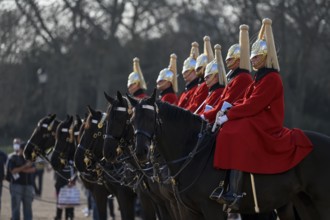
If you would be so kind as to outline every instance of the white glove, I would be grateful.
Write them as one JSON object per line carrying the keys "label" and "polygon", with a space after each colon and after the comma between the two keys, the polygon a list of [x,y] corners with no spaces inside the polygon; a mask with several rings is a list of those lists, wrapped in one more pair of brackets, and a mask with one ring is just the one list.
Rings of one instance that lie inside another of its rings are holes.
{"label": "white glove", "polygon": [[216,124],[220,126],[226,122],[228,121],[228,117],[225,115],[217,117],[216,121],[215,122]]}
{"label": "white glove", "polygon": [[231,108],[232,106],[232,104],[228,102],[224,101],[222,107],[221,106],[221,111],[224,112]]}
{"label": "white glove", "polygon": [[204,120],[205,120],[205,116],[203,115],[199,116]]}

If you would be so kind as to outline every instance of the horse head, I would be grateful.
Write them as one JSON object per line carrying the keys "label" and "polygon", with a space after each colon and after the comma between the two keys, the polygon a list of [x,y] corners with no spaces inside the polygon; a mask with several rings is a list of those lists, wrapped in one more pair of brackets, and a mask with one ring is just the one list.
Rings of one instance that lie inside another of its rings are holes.
{"label": "horse head", "polygon": [[83,172],[93,169],[92,167],[95,163],[103,157],[102,153],[103,141],[103,135],[105,130],[105,126],[106,114],[100,111],[97,111],[88,106],[89,113],[87,118],[82,129],[83,129],[76,152],[75,151],[74,162],[76,167],[78,171]]}
{"label": "horse head", "polygon": [[69,161],[72,161],[75,150],[74,140],[73,121],[73,117],[71,116],[67,116],[67,118],[59,124],[56,131],[55,142],[54,150],[50,160],[51,162],[52,167],[56,170],[60,170],[64,168],[65,166],[69,165]]}
{"label": "horse head", "polygon": [[107,122],[106,131],[103,148],[103,155],[106,161],[115,162],[118,156],[120,156],[124,149],[122,148],[127,148],[131,142],[133,138],[133,129],[130,123],[130,119],[132,115],[132,108],[130,103],[127,99],[122,96],[120,92],[117,92],[117,100],[111,97],[105,93],[105,98],[109,101],[109,106],[107,110],[107,116],[108,114]]}
{"label": "horse head", "polygon": [[59,121],[55,119],[57,115],[53,114],[50,114],[40,119],[29,140],[28,140],[24,150],[24,157],[28,160],[35,161],[37,156],[42,156],[46,157],[49,154],[53,147],[55,142],[55,135],[56,129],[59,123]]}
{"label": "horse head", "polygon": [[73,135],[75,146],[77,147],[79,143],[80,137],[82,133],[84,127],[81,125],[83,125],[83,121],[77,113],[76,118],[75,122],[74,120],[73,129]]}
{"label": "horse head", "polygon": [[143,163],[147,161],[149,157],[149,150],[153,144],[155,137],[158,115],[158,108],[156,102],[156,88],[150,98],[149,98],[138,101],[128,95],[129,100],[134,108],[133,111],[133,116],[131,120],[134,128],[135,140],[135,154],[139,162]]}

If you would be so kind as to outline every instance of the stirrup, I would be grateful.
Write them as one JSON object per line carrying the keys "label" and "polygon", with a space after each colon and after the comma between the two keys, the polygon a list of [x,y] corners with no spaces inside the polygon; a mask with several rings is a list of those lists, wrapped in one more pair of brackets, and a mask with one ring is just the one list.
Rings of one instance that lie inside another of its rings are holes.
{"label": "stirrup", "polygon": [[219,202],[220,199],[221,201],[221,198],[224,192],[224,185],[225,181],[223,180],[222,179],[219,183],[218,187],[215,188],[209,197],[211,200],[215,200],[215,201]]}
{"label": "stirrup", "polygon": [[246,194],[245,192],[243,193],[239,195],[238,196],[235,192],[233,195],[234,199],[229,205],[227,202],[228,208],[229,213],[232,210],[237,210],[235,211],[239,210],[239,203],[240,199],[244,197]]}
{"label": "stirrup", "polygon": [[209,197],[211,200],[216,200],[216,201],[220,199],[224,191],[224,190],[223,186],[217,186],[219,187],[215,188]]}

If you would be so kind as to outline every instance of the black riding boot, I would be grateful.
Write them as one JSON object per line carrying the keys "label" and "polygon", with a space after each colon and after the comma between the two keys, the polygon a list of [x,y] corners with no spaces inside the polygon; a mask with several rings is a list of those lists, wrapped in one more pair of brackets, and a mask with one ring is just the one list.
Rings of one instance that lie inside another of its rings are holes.
{"label": "black riding boot", "polygon": [[229,191],[228,191],[221,196],[221,199],[233,210],[238,210],[239,208],[239,203],[242,196],[243,198],[242,189],[242,184],[243,172],[238,170],[231,170],[230,172],[230,176]]}

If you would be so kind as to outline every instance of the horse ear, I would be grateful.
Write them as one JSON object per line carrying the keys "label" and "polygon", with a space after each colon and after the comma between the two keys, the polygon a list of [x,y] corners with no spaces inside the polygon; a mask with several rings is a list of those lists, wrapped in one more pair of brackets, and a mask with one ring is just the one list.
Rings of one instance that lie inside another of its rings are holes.
{"label": "horse ear", "polygon": [[139,102],[128,94],[126,92],[126,95],[132,106],[135,107],[138,103]]}
{"label": "horse ear", "polygon": [[94,109],[92,109],[90,105],[87,105],[87,108],[90,114],[95,115],[95,113],[96,113]]}
{"label": "horse ear", "polygon": [[154,88],[152,95],[149,100],[153,103],[156,101],[156,96],[157,90],[158,89]]}
{"label": "horse ear", "polygon": [[57,114],[49,114],[48,116],[50,117],[50,121],[53,121],[55,119],[56,115]]}
{"label": "horse ear", "polygon": [[113,98],[110,96],[105,92],[104,93],[105,97],[110,104],[112,104],[114,102],[114,98]]}
{"label": "horse ear", "polygon": [[118,90],[117,92],[117,98],[121,104],[122,102],[123,104],[123,99],[122,95]]}
{"label": "horse ear", "polygon": [[72,124],[73,118],[73,116],[69,116],[69,121],[68,119],[69,124]]}
{"label": "horse ear", "polygon": [[81,121],[81,119],[79,115],[77,113],[76,115],[76,119],[77,121]]}

